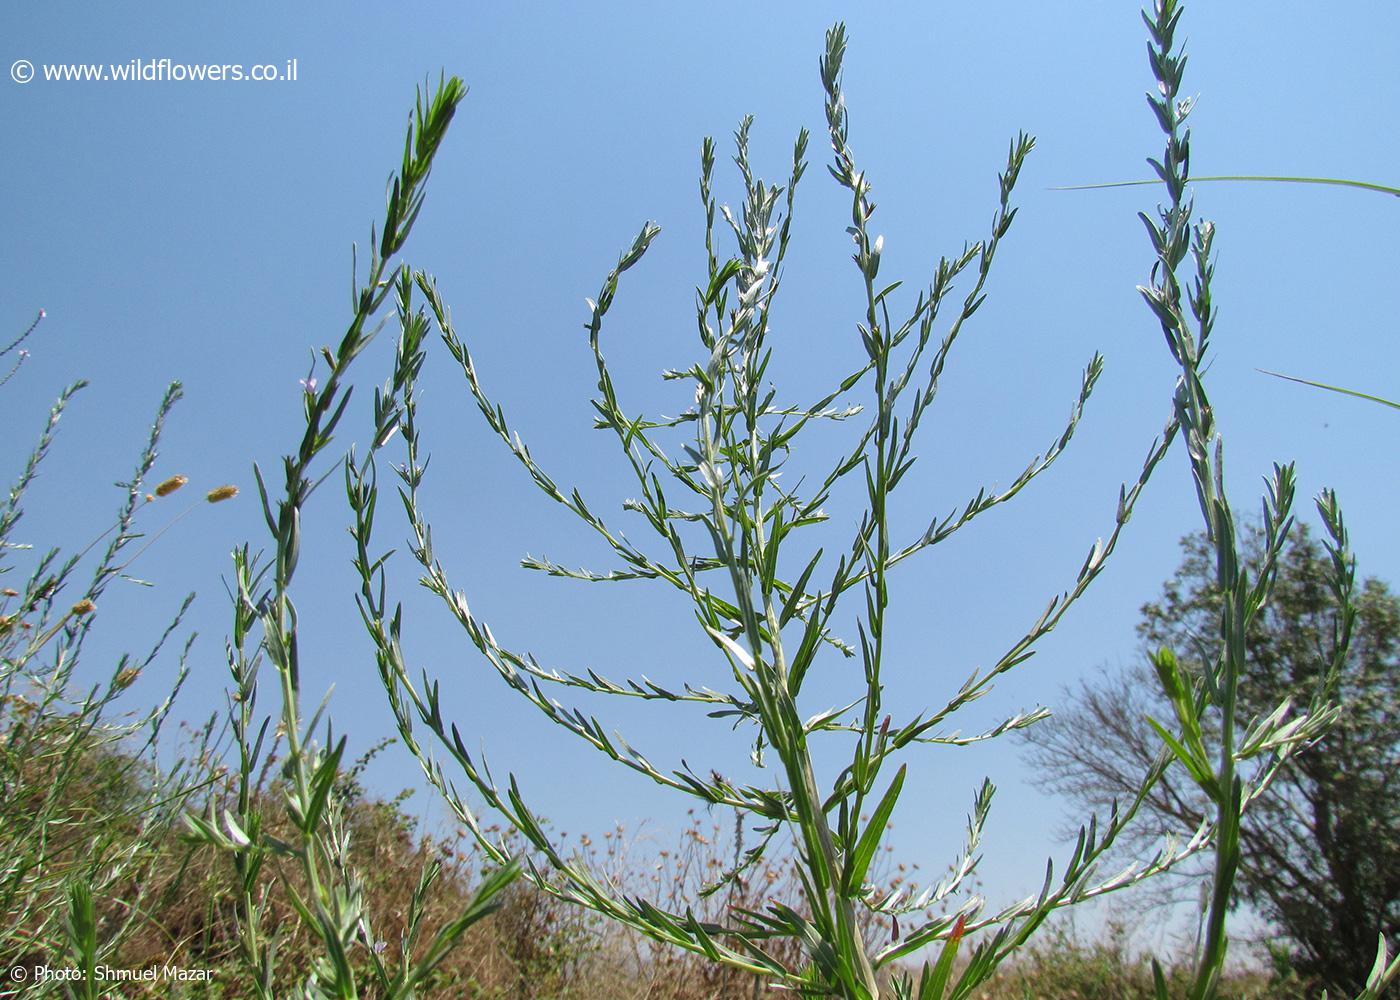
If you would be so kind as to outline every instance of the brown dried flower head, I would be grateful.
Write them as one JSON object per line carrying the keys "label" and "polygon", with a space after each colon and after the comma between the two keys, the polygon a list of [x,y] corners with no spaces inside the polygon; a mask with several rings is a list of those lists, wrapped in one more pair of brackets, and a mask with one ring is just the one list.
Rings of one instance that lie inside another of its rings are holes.
{"label": "brown dried flower head", "polygon": [[178,490],[188,482],[188,478],[183,475],[174,475],[161,482],[155,489],[155,495],[159,497],[165,497]]}

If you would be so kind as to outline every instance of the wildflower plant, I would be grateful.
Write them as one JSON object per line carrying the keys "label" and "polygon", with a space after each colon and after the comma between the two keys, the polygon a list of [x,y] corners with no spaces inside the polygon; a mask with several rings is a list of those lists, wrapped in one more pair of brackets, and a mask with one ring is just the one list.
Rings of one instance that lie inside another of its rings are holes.
{"label": "wildflower plant", "polygon": [[[663,376],[685,386],[691,403],[677,418],[647,417],[629,410],[604,355],[602,330],[625,274],[640,264],[661,230],[645,223],[588,302],[587,342],[598,376],[594,425],[615,439],[637,494],[622,507],[643,522],[650,544],[636,543],[538,462],[480,378],[471,352],[431,274],[394,262],[421,207],[428,170],[464,90],[454,78],[418,104],[364,283],[356,279],[353,320],[336,350],[325,348],[300,384],[305,427],[276,497],[258,470],[259,494],[274,552],[266,561],[241,548],[234,558],[231,720],[239,757],[234,806],[189,819],[196,838],[227,851],[236,887],[241,954],[258,997],[276,997],[278,928],[267,925],[266,878],[281,879],[321,953],[298,983],[304,997],[412,996],[469,925],[489,911],[519,868],[537,889],[648,936],[798,994],[859,1000],[968,998],[1060,908],[1129,886],[1212,851],[1215,880],[1190,997],[1218,994],[1243,810],[1267,789],[1271,775],[1336,717],[1328,683],[1299,714],[1287,704],[1238,733],[1233,721],[1247,620],[1267,600],[1294,498],[1292,469],[1277,467],[1263,507],[1270,557],[1254,578],[1242,572],[1221,468],[1222,452],[1201,370],[1211,328],[1211,226],[1190,222],[1188,110],[1178,95],[1185,60],[1173,48],[1179,5],[1157,0],[1147,18],[1158,91],[1151,104],[1169,142],[1158,171],[1172,200],[1148,225],[1158,259],[1145,297],[1160,321],[1180,375],[1165,432],[1148,447],[1140,472],[1121,487],[1110,531],[1092,546],[1071,583],[985,668],[913,718],[897,718],[884,705],[891,572],[1018,494],[1053,465],[1070,444],[1104,366],[1097,354],[1086,367],[1067,422],[1005,489],[984,489],[912,538],[896,537],[892,513],[955,347],[984,302],[997,251],[1016,218],[1011,196],[1035,140],[1021,134],[1010,146],[989,233],[938,263],[913,300],[884,275],[872,183],[853,152],[842,85],[845,27],[830,29],[821,63],[831,175],[847,195],[861,309],[853,324],[865,358],[812,403],[786,401],[769,383],[777,341],[769,321],[778,301],[810,136],[800,131],[784,185],[760,180],[749,159],[750,118],[735,133],[743,206],[734,213],[715,196],[715,142],[702,143],[700,182],[707,264],[695,294],[696,360]],[[965,746],[1035,724],[1045,710],[1018,713],[971,737],[949,730],[951,717],[1028,659],[1104,569],[1147,482],[1181,433],[1226,592],[1222,657],[1199,678],[1186,676],[1166,649],[1154,659],[1177,719],[1154,724],[1164,744],[1134,794],[1104,817],[1088,816],[1060,869],[1050,861],[1041,891],[992,913],[967,891],[996,789],[985,781],[974,794],[965,843],[942,882],[917,892],[881,892],[874,872],[915,748]],[[348,369],[373,336],[372,319],[392,299],[399,333],[390,378],[373,394],[371,445],[344,461],[362,616],[401,739],[497,870],[465,913],[418,947],[421,905],[436,873],[426,870],[396,963],[374,933],[335,789],[347,740],[302,711],[297,615],[292,593],[304,507],[321,479],[312,475],[349,405]],[[498,639],[438,558],[424,504],[429,455],[418,419],[419,381],[435,331],[489,428],[542,493],[577,517],[617,562],[583,570],[529,557],[525,567],[592,585],[641,579],[685,594],[705,644],[725,665],[730,682],[720,688],[553,667]],[[444,713],[438,679],[408,664],[405,609],[388,597],[389,552],[376,547],[380,458],[391,443],[400,450],[393,472],[420,578],[502,680],[553,724],[635,774],[704,805],[736,810],[748,848],[698,892],[731,901],[717,911],[676,897],[631,895],[553,833],[513,778],[500,785]],[[561,697],[572,693],[691,705],[752,741],[753,781],[663,764]],[[1183,767],[1217,806],[1212,817],[1144,862],[1107,877],[1098,868],[1167,767]],[[278,679],[277,729],[291,838],[271,837],[255,787],[274,756],[257,695],[264,660]],[[1332,538],[1341,650],[1350,624],[1351,562],[1335,498],[1325,493],[1318,506]],[[841,707],[811,714],[809,680],[839,657],[859,662],[859,678]],[[735,889],[752,872],[787,868],[773,857],[790,847],[797,900],[758,899]],[[799,449],[815,424],[854,424],[853,439],[834,457]],[[838,491],[855,493],[861,512],[843,528],[825,510]],[[514,832],[484,824],[456,786],[460,777]],[[789,488],[780,473],[814,463],[824,470]],[[1388,975],[1384,946],[1365,997],[1377,996]],[[1176,272],[1192,256],[1196,283],[1184,296]],[[889,939],[869,930],[888,918]],[[717,249],[726,228],[735,249]]]}
{"label": "wildflower plant", "polygon": [[[374,336],[373,318],[406,272],[392,262],[401,249],[422,206],[431,164],[465,89],[455,77],[420,95],[408,128],[400,172],[391,178],[382,230],[371,233],[371,259],[362,284],[356,266],[353,316],[336,350],[323,348],[324,377],[309,376],[301,381],[304,427],[297,450],[283,457],[284,484],[275,495],[258,467],[254,469],[264,518],[274,549],[266,561],[244,546],[234,552],[233,627],[227,650],[232,682],[228,715],[238,753],[234,806],[218,814],[212,801],[204,816],[187,815],[193,838],[226,852],[231,861],[241,958],[255,996],[269,1000],[287,994],[276,973],[280,928],[269,925],[268,878],[281,879],[299,919],[318,944],[312,968],[295,970],[299,997],[353,1000],[365,994],[402,1000],[418,994],[466,929],[498,907],[497,895],[515,878],[515,867],[505,864],[483,879],[466,909],[421,942],[428,895],[443,871],[435,859],[423,868],[407,914],[405,934],[393,954],[376,935],[361,876],[350,861],[348,826],[337,789],[347,738],[336,734],[322,704],[308,719],[303,715],[297,611],[291,587],[300,556],[302,510],[323,478],[312,480],[313,466],[329,444],[351,398],[345,372]],[[293,833],[287,841],[270,834],[258,788],[279,744],[286,811]],[[280,709],[272,740],[267,741],[273,717],[258,714],[259,682],[265,660],[275,672]],[[237,490],[227,485],[208,492],[210,503],[225,499]]]}
{"label": "wildflower plant", "polygon": [[[707,982],[856,1000],[969,998],[1061,908],[1128,887],[1197,856],[1212,867],[1187,998],[1211,1000],[1221,994],[1243,813],[1343,710],[1336,682],[1354,623],[1354,563],[1336,496],[1320,495],[1337,612],[1332,657],[1305,707],[1284,702],[1259,719],[1239,719],[1250,624],[1270,600],[1293,518],[1293,467],[1275,465],[1262,506],[1264,559],[1252,570],[1241,555],[1205,373],[1214,325],[1212,223],[1194,220],[1178,0],[1155,0],[1144,16],[1156,89],[1148,101],[1167,141],[1162,159],[1150,161],[1169,198],[1144,220],[1156,258],[1143,296],[1159,323],[1177,372],[1170,417],[1071,582],[986,666],[913,717],[895,717],[883,695],[891,664],[889,596],[895,569],[1024,491],[1068,449],[1104,367],[1098,354],[1086,365],[1066,423],[1005,488],[985,488],[911,537],[898,535],[896,511],[956,345],[977,324],[999,248],[1017,216],[1011,197],[1035,141],[1022,133],[1010,144],[989,233],[938,262],[913,296],[885,273],[873,185],[854,152],[842,84],[845,26],[830,29],[820,64],[831,176],[848,198],[859,311],[852,324],[864,358],[810,402],[791,402],[774,385],[779,299],[810,136],[799,132],[784,184],[769,184],[754,173],[746,117],[734,135],[743,204],[734,212],[716,196],[714,140],[701,144],[699,193],[705,224],[705,268],[695,292],[696,355],[662,377],[684,388],[687,407],[676,417],[649,417],[630,410],[605,356],[603,328],[626,274],[640,265],[661,229],[646,222],[588,301],[587,348],[596,369],[595,427],[614,439],[636,490],[622,517],[640,518],[646,541],[634,542],[578,490],[561,484],[537,461],[479,375],[470,347],[432,276],[398,259],[423,204],[430,168],[465,90],[455,77],[419,96],[363,281],[356,261],[351,320],[336,349],[323,348],[300,383],[301,433],[277,487],[254,468],[271,550],[266,559],[245,545],[234,552],[227,720],[237,760],[223,795],[210,794],[203,814],[185,814],[191,838],[226,857],[245,993],[335,999],[420,997],[469,927],[503,904],[519,871],[547,905],[573,904],[727,970]],[[937,885],[891,887],[880,873],[914,751],[966,746],[1036,724],[1047,711],[1019,712],[972,736],[950,728],[955,715],[1028,660],[1104,569],[1148,481],[1181,436],[1222,595],[1217,656],[1152,655],[1173,718],[1149,720],[1162,746],[1125,802],[1085,820],[1067,860],[1049,863],[1041,891],[993,912],[971,889],[996,788],[986,780],[975,790],[964,844]],[[180,393],[171,385],[113,528],[72,557],[53,549],[33,560],[26,581],[0,594],[0,956],[39,961],[62,953],[89,977],[73,995],[97,996],[93,973],[144,913],[144,877],[191,794],[210,783],[208,746],[175,770],[144,769],[184,675],[184,657],[170,697],[149,711],[114,722],[109,712],[179,625],[179,615],[145,660],[120,659],[108,680],[75,695],[75,664],[109,587],[161,532],[131,554],[138,509],[188,485],[178,474],[144,492],[164,420]],[[427,446],[418,418],[419,382],[436,334],[489,429],[539,490],[596,535],[613,564],[586,570],[527,556],[525,568],[590,585],[645,580],[687,597],[703,647],[724,665],[729,682],[713,686],[551,666],[495,636],[437,554],[426,510]],[[344,460],[360,611],[400,737],[494,868],[440,927],[425,926],[442,864],[426,855],[395,946],[387,941],[349,847],[359,765],[343,767],[346,744],[321,707],[305,714],[295,582],[306,504],[335,466],[319,469],[351,401],[349,371],[391,307],[399,331],[390,378],[373,396],[370,447]],[[438,678],[409,666],[406,610],[388,597],[389,552],[377,547],[381,465],[389,445],[412,557],[423,582],[502,681],[554,725],[642,779],[737,816],[732,866],[674,860],[674,879],[626,884],[594,851],[566,846],[512,778],[501,784],[444,713]],[[748,779],[663,763],[564,698],[598,696],[687,705],[744,734],[755,766]],[[1212,805],[1201,826],[1114,876],[1099,868],[1168,768],[1181,769]],[[8,573],[22,501],[77,384],[62,395],[19,481],[0,508],[0,580]],[[838,707],[813,711],[814,678],[846,659],[860,666]],[[1400,971],[1384,939],[1359,1000],[1376,1000]],[[836,455],[805,448],[818,424],[849,429]],[[135,787],[138,810],[115,815],[102,782]],[[309,963],[279,964],[279,946],[292,937],[314,941]],[[455,784],[460,778],[509,828],[484,823]],[[545,945],[539,970],[578,962],[579,952]],[[276,763],[285,820],[270,815],[266,778]],[[0,354],[17,353],[13,376],[44,313]],[[1168,1000],[1175,983],[1154,963],[1156,1000]],[[74,586],[85,557],[103,543],[90,582]],[[269,667],[275,680],[275,712],[259,709]],[[301,934],[282,923],[273,898],[288,900]],[[830,516],[853,496],[859,511],[848,524]],[[203,494],[213,504],[238,494],[227,484]],[[765,877],[793,891],[764,893]]]}
{"label": "wildflower plant", "polygon": [[[1223,444],[1203,377],[1215,318],[1212,294],[1214,224],[1194,221],[1190,188],[1190,130],[1185,124],[1195,101],[1180,94],[1187,59],[1176,44],[1176,32],[1185,7],[1174,0],[1156,0],[1143,17],[1150,33],[1149,56],[1157,88],[1147,98],[1167,142],[1162,159],[1148,161],[1166,187],[1169,200],[1153,217],[1141,214],[1156,255],[1149,285],[1138,288],[1158,321],[1179,375],[1174,395],[1175,418],[1181,427],[1209,546],[1213,549],[1220,604],[1218,657],[1201,656],[1205,666],[1198,678],[1185,674],[1171,648],[1156,651],[1152,662],[1177,717],[1169,725],[1150,720],[1169,750],[1214,807],[1212,885],[1205,912],[1195,977],[1188,994],[1194,1000],[1215,997],[1227,956],[1226,918],[1234,903],[1233,886],[1240,859],[1240,820],[1250,801],[1266,792],[1269,782],[1289,756],[1321,737],[1342,708],[1332,702],[1357,612],[1353,601],[1354,563],[1336,494],[1324,489],[1315,504],[1328,535],[1332,590],[1337,609],[1329,662],[1305,710],[1296,713],[1288,700],[1238,733],[1236,703],[1247,664],[1246,639],[1252,621],[1270,599],[1292,521],[1295,477],[1292,465],[1275,465],[1262,504],[1263,553],[1259,569],[1251,575],[1243,557],[1225,487]],[[1400,959],[1387,965],[1387,942],[1381,936],[1378,960],[1361,996],[1374,998],[1400,969]],[[1159,967],[1155,974],[1157,1000],[1170,996]],[[1178,275],[1189,259],[1194,271],[1188,289]]]}
{"label": "wildflower plant", "polygon": [[[160,532],[149,538],[141,528],[146,480],[155,465],[163,426],[182,391],[176,382],[166,390],[130,481],[118,485],[123,495],[113,524],[81,547],[37,549],[24,539],[22,521],[29,492],[49,456],[61,417],[86,383],[78,380],[60,394],[21,472],[0,507],[0,590],[0,958],[7,967],[71,958],[81,967],[104,959],[148,917],[154,866],[189,797],[209,782],[208,730],[199,735],[184,762],[162,767],[157,758],[162,730],[185,679],[192,635],[184,644],[166,694],[153,705],[136,711],[127,708],[129,689],[178,631],[194,595],[186,597],[172,620],[144,655],[120,655],[108,672],[95,678],[81,669],[83,647],[101,613],[109,586],[119,579],[132,580],[125,572]],[[14,348],[38,326],[37,320],[6,351]],[[129,547],[145,536],[146,542],[132,554]]]}
{"label": "wildflower plant", "polygon": [[[1033,724],[1045,711],[1016,714],[983,733],[965,737],[947,730],[950,717],[1027,659],[1103,570],[1148,480],[1178,432],[1177,415],[1151,445],[1137,478],[1121,487],[1111,532],[1093,545],[1072,582],[988,669],[978,671],[936,708],[901,720],[885,709],[886,613],[892,569],[1020,493],[1067,449],[1103,367],[1097,354],[1087,366],[1067,424],[1004,490],[985,489],[911,539],[894,538],[889,510],[915,458],[914,436],[933,404],[955,345],[983,302],[995,257],[1016,216],[1010,197],[1034,139],[1021,134],[1011,145],[989,234],[936,264],[928,286],[899,308],[900,282],[881,277],[884,241],[874,228],[873,184],[854,156],[841,80],[847,37],[841,24],[828,33],[821,69],[833,178],[850,195],[850,233],[862,305],[855,327],[866,359],[813,404],[790,404],[767,385],[774,351],[769,322],[782,281],[796,191],[806,169],[807,132],[798,134],[786,185],[771,185],[755,176],[748,154],[749,119],[734,136],[745,201],[739,213],[720,206],[714,192],[715,144],[702,145],[700,188],[708,266],[694,297],[699,359],[663,376],[693,387],[693,405],[677,418],[649,418],[627,410],[602,349],[602,328],[625,273],[640,263],[660,229],[646,223],[588,303],[587,335],[598,376],[595,425],[615,438],[639,494],[623,506],[642,519],[659,552],[634,544],[575,489],[562,486],[539,464],[480,380],[472,355],[431,274],[400,272],[396,284],[400,334],[392,375],[373,401],[373,447],[345,464],[364,620],[378,651],[380,673],[403,739],[456,814],[491,856],[506,864],[516,855],[484,827],[419,732],[421,725],[490,808],[505,816],[544,862],[527,873],[542,890],[586,907],[642,933],[803,993],[847,998],[968,996],[1059,907],[1131,885],[1209,846],[1206,826],[1141,866],[1105,879],[1096,868],[1170,759],[1160,755],[1136,797],[1104,819],[1089,818],[1058,878],[1051,862],[1042,891],[992,914],[958,892],[972,871],[995,789],[988,781],[976,792],[964,849],[943,882],[913,896],[878,893],[868,877],[903,789],[907,767],[895,759],[915,746],[963,746]],[[700,919],[694,910],[622,894],[555,841],[512,777],[502,788],[443,714],[438,679],[411,669],[404,654],[405,611],[386,596],[386,554],[372,543],[380,494],[376,457],[398,430],[404,452],[394,470],[423,584],[439,598],[501,679],[549,720],[606,757],[657,784],[711,805],[737,809],[754,827],[758,843],[705,890],[717,893],[787,843],[796,855],[801,901],[734,907],[723,921]],[[648,579],[688,595],[700,632],[726,664],[732,683],[724,690],[553,668],[495,638],[436,554],[421,494],[429,463],[418,421],[416,389],[432,327],[440,336],[489,428],[544,494],[576,516],[620,563],[612,569],[572,569],[542,558],[525,559],[525,567],[588,583]],[[691,705],[750,732],[760,781],[747,785],[686,767],[667,768],[583,711],[563,705],[550,689]],[[859,421],[854,443],[804,490],[779,480],[804,429],[837,418]],[[861,681],[840,709],[808,714],[801,707],[804,683],[833,656],[859,658]],[[829,520],[824,508],[836,490],[852,483],[864,504],[833,558],[822,547],[793,559],[794,541]],[[833,774],[820,774],[814,749],[819,740],[845,746],[848,762]],[[893,940],[871,941],[864,930],[878,915],[892,918]],[[898,963],[932,945],[941,950],[916,974]],[[954,970],[960,941],[981,930],[972,960]],[[717,250],[720,218],[735,241],[732,257]],[[800,945],[803,962],[782,961],[782,942]]]}
{"label": "wildflower plant", "polygon": [[15,359],[6,373],[0,377],[0,386],[7,384],[29,358],[29,351],[21,346],[31,336],[46,317],[46,310],[40,309],[35,318],[26,329],[7,345],[0,349],[0,359],[15,352]]}

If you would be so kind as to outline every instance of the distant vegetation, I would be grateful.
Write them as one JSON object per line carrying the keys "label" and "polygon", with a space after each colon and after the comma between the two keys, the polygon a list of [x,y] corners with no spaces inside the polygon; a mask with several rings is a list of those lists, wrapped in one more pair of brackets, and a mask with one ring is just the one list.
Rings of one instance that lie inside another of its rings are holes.
{"label": "distant vegetation", "polygon": [[[630,933],[518,881],[506,891],[502,910],[469,932],[421,989],[422,1000],[702,1000],[786,996],[745,975]],[[212,982],[181,987],[164,982],[125,985],[123,998],[245,997],[246,975],[240,954],[237,908],[218,855],[168,833],[145,850],[140,877],[100,894],[95,908],[102,963],[125,970],[168,965],[212,971]],[[425,923],[432,928],[449,922],[474,899],[483,861],[478,851],[461,837],[429,836],[400,802],[367,795],[351,767],[339,777],[334,792],[343,804],[351,843],[349,860],[364,876],[369,909],[390,918],[376,929],[380,939],[397,944],[415,887],[422,867],[436,860],[444,869],[427,902]],[[1086,942],[1059,926],[1022,954],[977,995],[988,1000],[1051,998],[1106,1000],[1151,996],[1149,958],[1132,950],[1121,933]],[[683,899],[717,868],[732,863],[733,838],[727,825],[697,817],[673,845],[661,846],[620,829],[577,839],[576,847],[596,869],[615,876],[622,891]],[[131,845],[134,825],[149,809],[150,793],[160,780],[147,764],[113,749],[92,747],[81,759],[50,811],[54,823],[72,827],[84,852],[109,844]],[[6,915],[7,941],[0,964],[67,965],[72,952],[61,927],[69,901],[58,880]],[[276,988],[283,997],[295,995],[302,971],[313,963],[321,943],[302,926],[281,882],[271,879],[265,927],[280,943]],[[1293,1000],[1307,996],[1296,982],[1275,980],[1263,969],[1230,977],[1220,997]],[[740,891],[793,893],[793,871],[763,869],[754,872]],[[226,772],[206,771],[209,785],[193,795],[229,805],[236,795]],[[273,816],[284,790],[270,777],[257,793]],[[0,851],[19,852],[21,826],[0,825]],[[905,875],[886,862],[880,875],[886,887],[908,888]],[[371,973],[367,947],[354,956],[360,974]],[[59,748],[62,723],[54,720],[50,745]],[[56,875],[67,863],[60,854],[47,863]],[[6,715],[4,735],[12,737],[16,719]],[[1173,981],[1181,981],[1189,969],[1173,967]],[[291,832],[281,823],[270,835],[284,837]]]}

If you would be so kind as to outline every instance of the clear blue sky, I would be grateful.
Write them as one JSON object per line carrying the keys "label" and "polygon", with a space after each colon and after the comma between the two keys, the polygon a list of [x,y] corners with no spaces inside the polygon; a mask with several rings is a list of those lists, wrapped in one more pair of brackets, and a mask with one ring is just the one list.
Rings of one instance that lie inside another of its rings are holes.
{"label": "clear blue sky", "polygon": [[[845,17],[852,35],[846,73],[852,144],[875,187],[886,274],[923,286],[937,257],[983,235],[995,205],[995,175],[1018,128],[1039,136],[1016,197],[1022,211],[998,258],[988,301],[953,358],[895,522],[909,536],[991,483],[1006,483],[1059,433],[1086,361],[1100,349],[1108,367],[1069,455],[1019,500],[901,571],[894,594],[889,703],[909,713],[942,701],[978,665],[990,663],[1072,578],[1165,418],[1174,372],[1155,324],[1135,291],[1152,260],[1137,212],[1155,204],[1153,189],[1057,193],[1052,186],[1142,177],[1161,140],[1142,96],[1150,78],[1135,4],[418,4],[394,5],[8,3],[0,14],[0,64],[28,58],[42,77],[26,85],[0,79],[2,157],[0,331],[18,332],[45,307],[28,363],[0,394],[2,468],[13,478],[53,396],[77,376],[94,383],[74,404],[24,523],[28,542],[83,542],[104,525],[165,383],[185,383],[155,474],[186,473],[198,489],[235,481],[246,495],[183,520],[133,568],[156,588],[116,587],[101,611],[100,656],[142,646],[189,590],[197,590],[195,674],[180,711],[194,719],[222,706],[227,553],[245,538],[264,543],[249,471],[293,446],[310,347],[337,341],[348,316],[350,248],[379,216],[415,84],[445,68],[471,87],[439,159],[407,259],[437,273],[487,383],[548,469],[611,513],[631,493],[609,439],[591,430],[584,302],[644,219],[664,228],[645,264],[628,274],[604,337],[631,406],[675,413],[685,402],[654,376],[693,357],[691,290],[704,269],[696,181],[701,137],[719,138],[718,197],[738,203],[727,138],[745,113],[754,113],[754,163],[767,178],[783,180],[798,127],[814,133],[778,323],[779,375],[795,400],[852,365],[861,290],[849,254],[847,198],[828,177],[817,63],[825,27]],[[1394,396],[1397,392],[1396,200],[1339,189],[1215,184],[1198,189],[1198,210],[1218,221],[1218,322],[1212,381],[1236,509],[1252,512],[1271,461],[1298,461],[1301,497],[1334,485],[1344,504],[1364,572],[1394,578],[1400,557],[1394,412],[1264,377],[1256,367],[1301,374]],[[641,588],[591,589],[514,569],[525,553],[603,566],[607,556],[537,492],[492,440],[440,350],[431,359],[425,399],[437,548],[500,638],[563,668],[720,684],[723,667],[679,603]],[[1186,14],[1196,173],[1316,174],[1395,182],[1399,12],[1393,4],[1196,4]],[[441,678],[458,723],[560,828],[602,830],[616,820],[671,837],[687,805],[587,756],[511,697],[431,605],[413,604],[412,653]],[[1199,523],[1181,452],[1160,469],[1107,575],[1033,660],[967,713],[965,730],[1047,702],[1085,672],[1134,658],[1136,612],[1177,564],[1176,540]],[[1035,890],[1066,817],[1007,741],[993,748],[919,753],[895,826],[899,854],[935,872],[953,857],[975,786],[986,773],[1002,788],[987,831],[984,886],[994,901]],[[335,685],[332,713],[358,752],[389,731],[387,715],[353,608],[344,501],[334,478],[310,506],[299,583],[310,693]],[[748,748],[723,725],[685,712],[594,706],[657,762],[740,769]],[[163,59],[186,63],[298,63],[298,80],[279,83],[45,83],[42,64]],[[388,339],[365,357],[350,427],[365,428],[370,386],[387,373]],[[414,779],[404,756],[390,753],[371,775],[389,793]],[[856,681],[834,663],[809,708],[825,709]],[[173,667],[168,662],[134,690],[154,700]]]}

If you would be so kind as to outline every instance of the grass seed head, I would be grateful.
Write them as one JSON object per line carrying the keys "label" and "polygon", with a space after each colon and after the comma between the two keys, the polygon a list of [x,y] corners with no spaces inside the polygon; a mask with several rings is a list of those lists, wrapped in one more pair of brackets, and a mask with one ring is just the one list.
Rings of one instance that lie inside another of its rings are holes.
{"label": "grass seed head", "polygon": [[177,474],[168,478],[160,483],[155,489],[155,495],[159,497],[165,497],[178,490],[189,482],[186,476]]}

